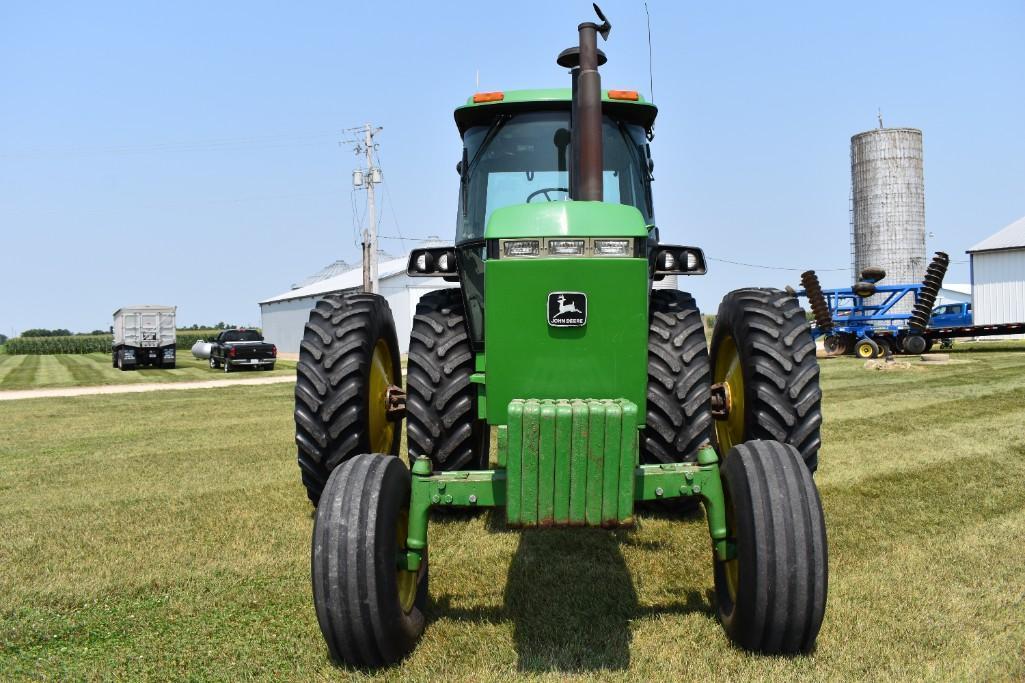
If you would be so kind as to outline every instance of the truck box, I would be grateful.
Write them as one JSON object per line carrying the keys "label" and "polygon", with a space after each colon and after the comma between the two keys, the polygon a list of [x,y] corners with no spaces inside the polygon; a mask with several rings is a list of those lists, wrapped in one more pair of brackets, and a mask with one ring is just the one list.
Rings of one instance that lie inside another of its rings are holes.
{"label": "truck box", "polygon": [[147,365],[172,369],[175,365],[176,331],[175,318],[176,306],[149,305],[124,306],[114,312],[112,354],[112,366],[125,370]]}

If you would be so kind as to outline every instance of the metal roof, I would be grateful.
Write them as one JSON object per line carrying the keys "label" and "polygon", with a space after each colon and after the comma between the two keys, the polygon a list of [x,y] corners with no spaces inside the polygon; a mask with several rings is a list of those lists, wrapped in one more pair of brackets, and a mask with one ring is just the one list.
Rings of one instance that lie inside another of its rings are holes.
{"label": "metal roof", "polygon": [[973,246],[967,250],[968,253],[1008,249],[1025,248],[1025,217],[1022,217],[991,236]]}
{"label": "metal roof", "polygon": [[[321,280],[309,285],[288,291],[261,301],[260,304],[270,303],[300,298],[315,296],[362,287],[363,281],[362,268],[358,268]],[[404,257],[381,262],[378,266],[379,279],[384,279],[406,272],[408,257]]]}

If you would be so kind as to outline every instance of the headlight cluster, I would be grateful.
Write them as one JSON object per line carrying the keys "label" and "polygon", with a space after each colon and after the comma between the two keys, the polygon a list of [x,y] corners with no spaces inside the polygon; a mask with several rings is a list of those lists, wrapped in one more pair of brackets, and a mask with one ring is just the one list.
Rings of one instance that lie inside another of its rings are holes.
{"label": "headlight cluster", "polygon": [[453,248],[425,248],[423,249],[415,249],[411,252],[407,266],[407,274],[416,277],[454,277],[457,271],[456,254]]}
{"label": "headlight cluster", "polygon": [[704,275],[707,269],[704,255],[700,248],[694,247],[667,245],[659,245],[655,252],[654,274],[658,280],[661,276],[674,274],[693,275]]}
{"label": "headlight cluster", "polygon": [[558,238],[518,239],[499,239],[500,245],[499,258],[568,257],[634,257],[637,252],[635,239],[629,238]]}

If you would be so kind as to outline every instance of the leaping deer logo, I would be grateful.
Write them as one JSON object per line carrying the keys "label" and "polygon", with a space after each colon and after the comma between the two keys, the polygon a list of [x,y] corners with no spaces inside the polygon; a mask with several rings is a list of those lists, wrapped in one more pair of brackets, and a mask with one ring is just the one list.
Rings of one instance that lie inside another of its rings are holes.
{"label": "leaping deer logo", "polygon": [[579,314],[583,313],[575,305],[572,301],[568,304],[565,303],[566,299],[564,295],[561,294],[556,298],[559,306],[559,311],[553,315],[553,319],[558,317],[566,313],[574,312]]}

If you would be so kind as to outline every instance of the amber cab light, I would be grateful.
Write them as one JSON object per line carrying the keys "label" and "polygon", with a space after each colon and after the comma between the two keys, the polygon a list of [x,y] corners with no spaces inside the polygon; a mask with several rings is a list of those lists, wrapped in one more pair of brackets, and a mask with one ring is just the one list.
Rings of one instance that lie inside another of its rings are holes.
{"label": "amber cab light", "polygon": [[476,103],[495,102],[504,100],[504,92],[484,92],[480,93],[473,94],[473,102]]}
{"label": "amber cab light", "polygon": [[609,90],[608,95],[609,99],[621,100],[638,101],[639,99],[639,95],[637,91],[633,90]]}

